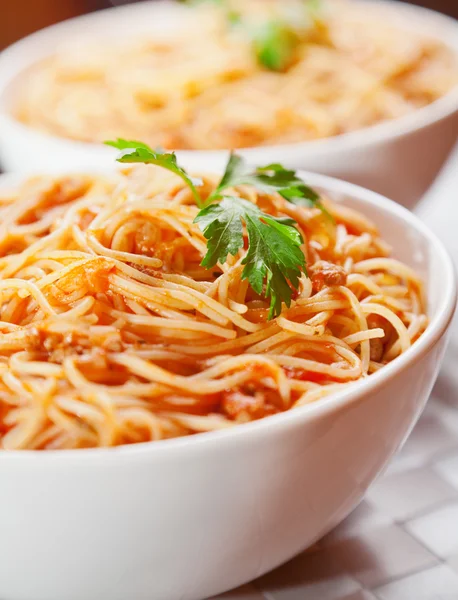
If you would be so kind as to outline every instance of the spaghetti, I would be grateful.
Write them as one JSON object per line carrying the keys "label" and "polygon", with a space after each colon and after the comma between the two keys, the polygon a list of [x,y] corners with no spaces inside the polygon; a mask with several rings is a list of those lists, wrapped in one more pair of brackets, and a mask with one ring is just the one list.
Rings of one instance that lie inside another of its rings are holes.
{"label": "spaghetti", "polygon": [[109,39],[85,47],[63,48],[56,55],[37,65],[20,84],[14,114],[23,123],[53,135],[90,142],[100,142],[118,135],[128,139],[143,139],[151,145],[177,149],[203,149],[236,148],[299,142],[334,136],[406,115],[442,97],[458,84],[458,66],[455,54],[439,41],[403,27],[386,12],[334,0],[320,19],[297,26],[300,21],[296,14],[304,0],[281,2],[253,0],[249,3],[233,1],[229,4],[253,20],[252,29],[265,19],[288,19],[295,24],[294,34],[301,38],[289,65],[282,73],[269,70],[257,62],[249,35],[239,27],[229,27],[224,12],[207,6],[192,8],[185,28],[149,39],[113,41]]}
{"label": "spaghetti", "polygon": [[[32,179],[0,201],[0,447],[4,449],[62,449],[121,445],[218,430],[318,401],[349,383],[369,376],[409,348],[427,327],[420,279],[410,268],[389,256],[390,250],[368,218],[346,207],[323,200],[333,220],[319,209],[294,206],[277,194],[265,194],[248,185],[235,188],[232,193],[258,205],[268,215],[293,217],[301,234],[309,273],[302,276],[289,309],[284,305],[279,317],[268,320],[269,301],[255,292],[241,276],[245,248],[210,270],[201,266],[207,243],[194,220],[198,211],[190,188],[174,174],[157,167],[136,166],[109,177],[74,176]],[[214,177],[204,176],[201,192],[209,195],[217,183]]]}

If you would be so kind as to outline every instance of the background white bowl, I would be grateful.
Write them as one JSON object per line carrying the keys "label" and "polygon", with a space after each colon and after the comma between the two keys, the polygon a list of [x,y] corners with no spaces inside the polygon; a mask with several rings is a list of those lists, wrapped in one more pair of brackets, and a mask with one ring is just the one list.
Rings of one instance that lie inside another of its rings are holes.
{"label": "background white bowl", "polygon": [[[382,234],[396,248],[394,255],[416,269],[425,279],[431,325],[410,350],[375,374],[318,403],[226,431],[167,441],[108,449],[44,452],[0,452],[0,598],[11,600],[199,600],[246,582],[276,567],[304,549],[341,521],[361,499],[365,491],[407,437],[428,399],[446,344],[446,333],[457,301],[454,268],[440,241],[409,211],[370,191],[322,176],[302,173],[308,183],[327,191],[332,198],[369,214],[379,226]],[[3,176],[0,187],[4,187],[12,178]]]}
{"label": "background white bowl", "polygon": [[[307,169],[342,178],[382,193],[411,208],[432,183],[458,136],[458,86],[454,91],[430,105],[405,117],[333,138],[294,144],[245,149],[241,151],[254,165],[280,161],[293,169]],[[82,167],[106,166],[114,156],[113,151],[100,145],[78,142],[45,134],[24,125],[11,117],[11,108],[19,81],[36,62],[54,53],[58,44],[73,42],[84,44],[86,40],[113,37],[118,39],[145,32],[156,36],[180,26],[186,9],[169,2],[147,2],[134,5],[113,8],[70,20],[45,29],[16,43],[0,55],[0,160],[5,170],[23,173],[39,172],[50,167],[67,170]],[[418,30],[443,41],[458,55],[458,22],[433,11],[388,0],[354,0],[360,2],[362,11],[379,10],[382,18],[394,18],[403,28]],[[205,162],[219,168],[227,156],[227,151],[183,151],[178,153],[189,161]]]}

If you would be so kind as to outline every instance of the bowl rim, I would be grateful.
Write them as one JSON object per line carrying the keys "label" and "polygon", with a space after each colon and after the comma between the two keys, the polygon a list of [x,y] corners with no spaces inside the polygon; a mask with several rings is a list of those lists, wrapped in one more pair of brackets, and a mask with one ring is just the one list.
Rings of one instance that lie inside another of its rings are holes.
{"label": "bowl rim", "polygon": [[[404,371],[427,355],[447,331],[454,315],[457,302],[457,279],[453,260],[440,239],[412,212],[393,201],[377,193],[338,179],[305,171],[298,171],[298,175],[309,184],[336,195],[351,197],[370,208],[375,207],[401,223],[408,229],[415,230],[427,243],[433,256],[438,257],[442,266],[441,280],[443,288],[439,306],[431,317],[426,331],[406,352],[367,378],[349,383],[341,389],[318,401],[252,422],[237,425],[227,429],[205,432],[194,435],[113,447],[53,450],[53,451],[19,450],[0,451],[0,463],[33,460],[35,465],[54,465],[62,461],[66,464],[85,465],[87,460],[94,464],[111,460],[149,460],[179,453],[184,449],[190,452],[208,449],[216,445],[221,447],[251,438],[268,435],[272,429],[297,427],[302,422],[315,420],[325,415],[346,407],[380,389],[388,382],[401,375]],[[16,184],[28,178],[25,174],[0,174],[0,190]]]}
{"label": "bowl rim", "polygon": [[[355,147],[364,148],[400,138],[427,127],[458,112],[458,83],[453,89],[428,105],[398,118],[382,121],[370,126],[334,136],[301,142],[238,148],[238,151],[253,159],[258,156],[276,153],[297,153],[310,156],[344,152]],[[33,48],[40,45],[49,33],[61,39],[76,25],[96,19],[102,21],[103,15],[108,13],[121,19],[124,14],[138,14],[139,18],[144,12],[174,6],[169,0],[154,2],[149,1],[133,5],[115,6],[79,16],[48,26],[17,41],[0,52],[0,125],[13,127],[25,135],[34,135],[37,139],[55,144],[65,144],[70,148],[106,154],[107,149],[100,143],[82,141],[45,132],[21,122],[13,116],[5,101],[8,90],[24,71],[32,67],[37,61],[28,58],[26,66],[22,65],[19,69],[14,68],[15,61],[21,62],[22,53],[28,48],[30,56],[34,56]],[[394,0],[351,0],[353,2],[387,10],[406,20],[411,16],[422,23],[424,29],[430,29],[432,37],[439,39],[437,32],[437,24],[451,31],[455,28],[458,40],[458,20],[434,10],[418,6],[405,4]],[[230,149],[178,149],[179,154],[216,158],[225,155]],[[458,59],[458,44],[455,46],[446,40],[442,40]],[[410,30],[418,27],[410,25]]]}

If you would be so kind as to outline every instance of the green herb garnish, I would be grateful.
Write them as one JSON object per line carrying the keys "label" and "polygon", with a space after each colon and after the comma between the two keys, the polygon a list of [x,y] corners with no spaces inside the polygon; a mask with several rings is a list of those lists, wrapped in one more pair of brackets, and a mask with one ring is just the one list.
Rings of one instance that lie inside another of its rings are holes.
{"label": "green herb garnish", "polygon": [[241,185],[250,185],[266,193],[277,193],[290,202],[297,205],[311,207],[316,206],[322,210],[324,210],[320,200],[320,196],[297,176],[295,171],[284,168],[281,164],[275,163],[254,169],[250,169],[245,160],[235,153],[231,153],[225,172],[219,184],[209,198],[211,201],[221,197],[223,190]]}
{"label": "green herb garnish", "polygon": [[319,16],[322,0],[301,0],[297,5],[298,11],[294,18],[290,18],[281,13],[275,18],[258,21],[245,16],[232,8],[230,0],[179,0],[183,3],[194,5],[209,3],[213,3],[224,11],[226,20],[230,27],[236,26],[241,28],[252,43],[253,51],[260,65],[271,71],[282,72],[287,70],[294,62],[298,47],[303,39],[303,35],[299,32],[305,27],[309,29],[316,27],[319,22]]}
{"label": "green herb garnish", "polygon": [[293,63],[299,41],[298,36],[292,27],[286,23],[278,20],[270,20],[261,24],[253,29],[252,39],[254,51],[257,59],[261,65],[270,70],[280,72],[287,70]]}
{"label": "green herb garnish", "polygon": [[242,278],[247,279],[256,293],[270,299],[269,319],[278,316],[283,302],[289,307],[294,289],[298,288],[301,274],[306,272],[306,260],[301,248],[303,241],[293,219],[287,217],[277,218],[263,212],[255,204],[237,196],[224,194],[225,190],[242,185],[250,185],[265,193],[279,193],[286,201],[303,206],[317,206],[325,212],[318,194],[301,180],[293,170],[289,170],[277,163],[253,169],[249,167],[243,158],[234,153],[231,154],[223,176],[212,194],[204,201],[197,189],[203,181],[194,179],[179,165],[175,154],[151,149],[148,145],[141,142],[119,139],[105,143],[123,152],[117,160],[122,163],[140,163],[157,165],[175,173],[188,185],[200,210],[195,219],[207,240],[207,252],[201,263],[207,269],[213,268],[217,263],[224,264],[229,254],[235,256],[244,246],[244,226],[248,237],[247,251],[242,263],[244,267]]}
{"label": "green herb garnish", "polygon": [[161,150],[154,150],[144,143],[136,141],[130,141],[119,138],[115,141],[106,141],[105,144],[122,151],[122,154],[116,160],[121,163],[136,163],[153,164],[164,168],[178,175],[190,188],[194,197],[198,207],[202,207],[202,200],[196,188],[202,184],[201,180],[196,179],[189,177],[185,170],[177,164],[176,156],[174,152],[165,152]]}
{"label": "green herb garnish", "polygon": [[251,28],[250,32],[255,54],[260,65],[272,71],[282,72],[287,70],[294,63],[298,48],[305,40],[304,35],[304,27],[307,32],[317,27],[320,21],[319,16],[321,9],[321,0],[304,0],[298,5],[299,10],[296,18],[290,18],[286,15],[280,15],[273,19],[267,20]]}
{"label": "green herb garnish", "polygon": [[242,262],[245,266],[242,275],[242,279],[247,279],[255,292],[261,296],[265,285],[265,296],[270,299],[269,319],[278,316],[281,312],[282,301],[290,307],[293,290],[298,288],[301,273],[306,271],[305,257],[300,247],[303,241],[299,232],[294,226],[294,220],[288,218],[276,219],[264,213],[254,204],[242,198],[231,196],[224,196],[218,204],[212,204],[201,210],[195,220],[201,228],[207,241],[207,252],[201,264],[210,269],[218,263],[226,262],[228,254],[235,255],[244,247],[243,229],[242,224],[246,227],[248,238],[248,251]]}

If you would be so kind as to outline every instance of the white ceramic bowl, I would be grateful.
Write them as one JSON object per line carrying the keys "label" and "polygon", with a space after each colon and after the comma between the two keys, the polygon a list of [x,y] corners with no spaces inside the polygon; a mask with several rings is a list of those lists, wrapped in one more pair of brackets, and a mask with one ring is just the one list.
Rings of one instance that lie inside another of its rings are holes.
{"label": "white ceramic bowl", "polygon": [[453,264],[441,243],[411,212],[370,191],[323,176],[302,173],[307,182],[326,191],[336,202],[343,202],[370,215],[379,226],[382,234],[395,248],[394,255],[416,269],[425,278],[430,326],[409,351],[376,373],[325,400],[226,431],[112,449],[36,452],[26,451],[0,452],[0,599],[9,600],[199,600],[252,580],[294,556],[339,523],[359,502],[368,487],[405,440],[424,407],[435,380],[446,344],[446,333],[456,306],[456,288]]}
{"label": "white ceramic bowl", "polygon": [[[254,165],[281,161],[293,169],[307,169],[342,178],[377,191],[411,208],[432,183],[458,136],[458,88],[429,106],[400,119],[329,139],[278,146],[252,148],[241,151]],[[41,133],[18,122],[11,115],[15,87],[35,63],[52,54],[61,43],[75,41],[84,45],[85,40],[112,37],[126,39],[129,35],[148,32],[153,35],[178,27],[182,22],[183,8],[169,3],[159,2],[145,2],[134,5],[113,8],[70,20],[43,30],[16,43],[0,55],[0,159],[5,170],[25,173],[36,172],[49,168],[73,169],[77,166],[92,168],[96,165],[105,166],[113,156],[113,152],[101,145],[78,142]],[[390,17],[398,21],[402,27],[421,31],[444,42],[458,54],[458,22],[432,11],[391,0],[354,0],[360,2],[363,10],[381,10],[381,18]],[[189,159],[219,167],[227,156],[227,151],[185,151],[178,153]]]}

